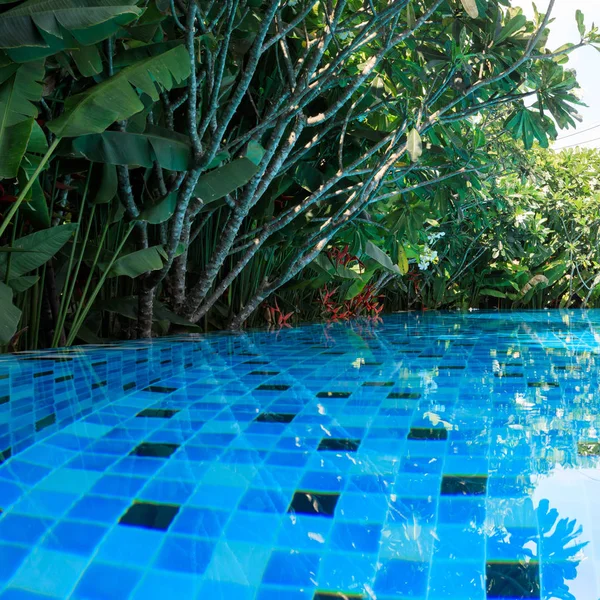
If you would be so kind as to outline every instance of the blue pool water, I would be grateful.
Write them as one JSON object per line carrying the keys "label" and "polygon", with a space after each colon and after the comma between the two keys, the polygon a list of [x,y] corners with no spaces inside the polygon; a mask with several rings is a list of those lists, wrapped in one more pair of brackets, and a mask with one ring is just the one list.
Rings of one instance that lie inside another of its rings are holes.
{"label": "blue pool water", "polygon": [[380,324],[312,325],[282,331],[175,338],[0,357],[0,596],[3,600],[80,599],[318,600],[351,599],[475,600],[517,598],[595,600],[599,599],[600,524],[599,417],[600,311],[538,313],[407,314],[390,317]]}

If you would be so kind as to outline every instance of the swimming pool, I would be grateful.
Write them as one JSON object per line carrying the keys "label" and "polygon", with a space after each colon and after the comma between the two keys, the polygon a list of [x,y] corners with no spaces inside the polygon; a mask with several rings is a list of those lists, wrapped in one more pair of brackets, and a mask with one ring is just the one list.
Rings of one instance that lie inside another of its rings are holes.
{"label": "swimming pool", "polygon": [[595,600],[599,598],[600,523],[599,418],[600,311],[534,312],[394,315],[380,324],[312,325],[280,331],[173,338],[0,357],[0,596],[3,600],[80,599],[322,600],[349,599],[473,600],[526,598]]}

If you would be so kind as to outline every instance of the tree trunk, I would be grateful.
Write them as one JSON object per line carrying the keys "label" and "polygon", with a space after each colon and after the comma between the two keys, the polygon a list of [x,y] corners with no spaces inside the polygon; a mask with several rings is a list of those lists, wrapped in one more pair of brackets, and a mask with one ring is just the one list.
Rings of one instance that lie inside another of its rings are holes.
{"label": "tree trunk", "polygon": [[267,288],[264,290],[261,288],[242,309],[238,314],[233,317],[228,326],[228,330],[239,330],[245,322],[260,305],[263,301],[273,290]]}
{"label": "tree trunk", "polygon": [[191,219],[187,218],[183,225],[181,233],[181,242],[185,249],[182,254],[175,258],[173,264],[169,278],[171,297],[171,307],[174,312],[180,312],[185,300],[188,251],[190,240]]}
{"label": "tree trunk", "polygon": [[143,284],[138,295],[138,317],[137,330],[138,338],[152,338],[153,309],[154,297],[155,288],[146,289]]}
{"label": "tree trunk", "polygon": [[[53,263],[55,261],[50,261],[47,266],[45,282],[46,292],[51,314],[53,326],[52,327],[52,333],[54,332],[58,320],[59,308],[58,294],[56,286],[55,275]],[[60,331],[59,346],[66,346],[66,339],[64,330]]]}

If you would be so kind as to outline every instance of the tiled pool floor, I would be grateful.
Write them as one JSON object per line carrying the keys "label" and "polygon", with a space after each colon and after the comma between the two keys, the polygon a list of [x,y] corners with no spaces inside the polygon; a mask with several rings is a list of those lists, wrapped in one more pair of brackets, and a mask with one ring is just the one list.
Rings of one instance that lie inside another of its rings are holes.
{"label": "tiled pool floor", "polygon": [[352,599],[474,600],[515,598],[597,600],[599,596],[600,527],[599,414],[600,311],[540,312],[393,315],[378,325],[311,325],[292,330],[187,338],[4,357],[0,361],[0,592],[2,600],[81,599],[317,600]]}

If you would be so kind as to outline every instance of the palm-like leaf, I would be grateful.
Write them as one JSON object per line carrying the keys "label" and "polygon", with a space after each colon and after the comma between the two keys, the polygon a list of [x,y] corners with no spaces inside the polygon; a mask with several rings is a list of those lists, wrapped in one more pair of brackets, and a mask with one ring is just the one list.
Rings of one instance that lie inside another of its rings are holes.
{"label": "palm-like leaf", "polygon": [[154,126],[148,126],[143,134],[113,131],[106,131],[100,134],[93,134],[79,137],[73,140],[72,148],[76,155],[84,156],[92,161],[114,165],[134,165],[150,167],[157,161],[163,168],[176,171],[183,171],[189,168],[191,155],[191,146],[187,136],[175,133],[167,129]]}
{"label": "palm-like leaf", "polygon": [[13,297],[13,290],[4,283],[0,282],[0,306],[2,309],[0,312],[0,344],[7,344],[15,334],[21,315],[21,310],[14,305],[12,301]]}
{"label": "palm-like leaf", "polygon": [[156,101],[159,97],[158,88],[169,90],[175,85],[184,81],[190,75],[190,66],[187,52],[183,46],[179,46],[160,55],[146,59],[124,69],[116,75],[82,93],[73,96],[66,101],[64,114],[47,125],[58,137],[72,137],[103,132],[115,121],[126,119],[143,110],[144,106],[139,97],[136,89],[146,94]]}
{"label": "palm-like leaf", "polygon": [[32,103],[40,100],[43,88],[40,82],[44,75],[44,68],[43,63],[38,61],[21,65],[4,60],[4,64],[0,63],[0,155],[2,159],[0,163],[0,178],[11,178],[16,176],[30,137],[34,120],[37,115],[37,109]]}
{"label": "palm-like leaf", "polygon": [[117,31],[119,27],[127,24],[143,13],[141,9],[135,6],[135,0],[26,0],[26,1],[0,15],[0,48],[46,47],[58,45],[64,47],[59,41],[68,42],[69,34],[80,43],[88,45],[105,39]]}

